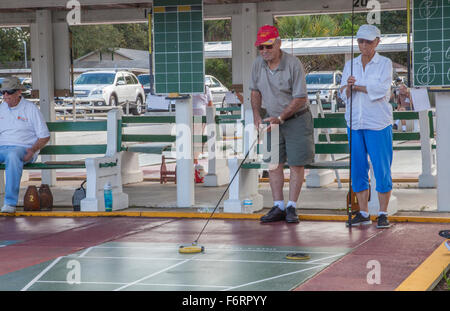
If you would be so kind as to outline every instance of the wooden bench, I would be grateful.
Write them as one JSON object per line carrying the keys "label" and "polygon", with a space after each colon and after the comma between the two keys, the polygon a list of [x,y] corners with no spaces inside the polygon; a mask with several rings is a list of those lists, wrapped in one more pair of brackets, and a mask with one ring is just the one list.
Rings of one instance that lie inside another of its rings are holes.
{"label": "wooden bench", "polygon": [[[174,147],[176,140],[176,136],[171,134],[127,133],[126,129],[136,128],[140,125],[167,124],[171,125],[176,123],[175,116],[124,116],[121,121],[121,148],[127,158],[127,164],[122,172],[126,176],[134,175],[134,177],[125,177],[128,182],[137,182],[143,179],[141,170],[138,165],[137,154],[141,153],[150,154],[160,154],[162,159],[160,169],[160,182],[164,183],[168,181],[175,181],[176,176],[175,171],[171,171],[167,170],[166,159],[173,158],[169,155],[163,153],[175,151]],[[200,118],[194,117],[192,122],[206,123],[206,116]],[[203,135],[202,136],[196,135],[193,139],[205,142],[207,141],[207,136]]]}
{"label": "wooden bench", "polygon": [[[344,113],[325,113],[323,118],[319,116],[314,118],[316,162],[304,167],[311,170],[306,179],[308,184],[308,179],[317,178],[316,186],[323,186],[321,179],[323,175],[318,175],[317,170],[334,170],[337,175],[337,170],[342,169],[349,169],[349,150],[347,134],[347,126]],[[257,158],[251,159],[242,165],[241,169],[232,185],[230,185],[229,199],[224,202],[224,211],[229,212],[252,212],[262,209],[262,197],[258,192],[257,181],[258,183],[258,169],[268,169],[268,164],[261,161],[260,156],[261,145],[258,145],[256,151]],[[394,151],[415,150],[422,150],[422,159],[427,158],[433,158],[429,154],[430,149],[435,149],[433,117],[432,111],[422,113],[416,112],[394,112],[393,119],[421,120],[421,132],[393,132]],[[237,158],[229,160],[230,176],[234,175],[242,160]],[[253,206],[251,211],[245,211],[242,202],[245,199],[253,199]],[[326,156],[339,155],[339,158],[332,160],[326,159]],[[370,177],[374,180],[372,171]],[[371,184],[374,190],[375,182]],[[419,141],[420,143],[410,144]],[[430,175],[432,170],[430,165]],[[328,171],[328,173],[333,173],[333,171]],[[289,168],[286,164],[285,168]],[[374,195],[371,197],[378,197]],[[316,160],[321,157],[322,159]]]}
{"label": "wooden bench", "polygon": [[[70,144],[70,142],[65,142],[62,144],[50,144],[45,146],[40,152],[40,156],[51,155],[62,155],[87,156],[84,160],[68,161],[43,161],[31,163],[24,165],[24,169],[29,170],[70,169],[86,169],[87,182],[86,185],[86,198],[81,201],[81,211],[104,211],[103,187],[109,181],[113,188],[113,210],[123,209],[128,207],[128,195],[122,192],[122,184],[120,170],[121,163],[120,150],[120,145],[118,139],[118,134],[120,119],[122,113],[118,109],[114,109],[108,112],[107,120],[70,122],[66,121],[58,122],[47,122],[50,133],[75,132],[94,132],[105,133],[107,137],[107,144]],[[4,171],[5,165],[0,163],[0,169]],[[3,176],[1,176],[0,183],[3,183]],[[0,185],[1,189],[4,190],[4,185]],[[104,156],[92,157],[95,155],[102,155]]]}
{"label": "wooden bench", "polygon": [[[122,176],[124,183],[139,182],[143,180],[143,175],[138,163],[138,154],[141,153],[161,155],[160,182],[175,181],[175,170],[171,171],[167,170],[166,160],[174,157],[170,153],[175,151],[176,136],[173,134],[159,134],[135,132],[139,125],[165,124],[172,125],[176,123],[175,115],[152,115],[139,117],[127,116],[123,116],[120,124],[121,130],[121,136],[120,140],[121,148],[124,154],[123,157]],[[208,142],[208,157],[214,160],[209,160],[208,170],[208,174],[205,178],[205,185],[217,185],[217,183],[225,184],[228,180],[228,169],[222,170],[223,165],[214,159],[214,154],[210,149],[215,149],[215,146],[209,146],[215,142],[222,150],[229,149],[229,146],[222,142],[223,138],[218,128],[221,124],[230,124],[232,127],[240,117],[240,114],[235,114],[241,107],[229,107],[223,108],[207,107],[207,115],[200,117],[194,116],[193,122],[210,125],[214,122],[214,126],[211,129],[213,133],[206,128],[206,135],[195,135],[193,140],[204,143]],[[226,170],[226,178],[221,177],[217,178],[217,175],[223,175]],[[212,134],[214,142],[208,139]]]}

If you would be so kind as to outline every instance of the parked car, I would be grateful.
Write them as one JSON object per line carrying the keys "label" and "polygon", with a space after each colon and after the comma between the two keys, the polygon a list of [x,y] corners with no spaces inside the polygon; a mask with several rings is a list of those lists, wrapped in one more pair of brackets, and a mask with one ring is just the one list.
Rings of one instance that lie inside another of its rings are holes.
{"label": "parked car", "polygon": [[137,78],[133,73],[126,71],[93,71],[82,73],[74,82],[74,97],[83,99],[82,104],[88,104],[94,106],[116,106],[125,103],[127,100],[130,104],[130,112],[135,115],[139,115],[145,111],[144,101],[145,95],[143,87],[139,82]]}
{"label": "parked car", "polygon": [[205,85],[206,85],[210,88],[212,95],[213,99],[213,103],[217,106],[218,105],[222,105],[223,102],[226,94],[229,90],[216,78],[213,76],[209,75],[205,75]]}
{"label": "parked car", "polygon": [[31,96],[32,86],[32,82],[31,78],[20,78],[21,83],[25,86],[26,90],[22,91],[22,95],[26,98],[32,97]]}
{"label": "parked car", "polygon": [[[175,106],[173,101],[165,98],[168,96],[164,94],[160,95],[154,95],[148,94],[146,101],[146,105],[147,111],[152,112],[171,111],[175,111]],[[205,75],[205,85],[209,86],[213,97],[213,103],[217,106],[222,106],[226,94],[228,90],[218,79],[213,76],[209,75]],[[144,76],[143,74],[139,76]]]}
{"label": "parked car", "polygon": [[[306,81],[307,87],[308,97],[310,101],[316,100],[316,96],[317,92],[320,92],[320,98],[325,107],[324,109],[328,108],[334,111],[335,109],[341,107],[342,101],[339,95],[339,88],[341,83],[342,73],[339,71],[314,71],[306,74]],[[337,107],[333,107],[333,103],[336,103]]]}
{"label": "parked car", "polygon": [[137,76],[137,77],[142,86],[143,86],[145,95],[147,96],[150,92],[150,75],[148,74],[141,74]]}

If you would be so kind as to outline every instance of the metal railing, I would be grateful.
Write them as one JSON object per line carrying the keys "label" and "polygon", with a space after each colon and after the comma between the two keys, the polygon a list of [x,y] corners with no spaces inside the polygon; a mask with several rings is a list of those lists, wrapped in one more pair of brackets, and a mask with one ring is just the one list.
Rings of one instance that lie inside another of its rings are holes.
{"label": "metal railing", "polygon": [[[71,119],[74,121],[91,119],[95,117],[106,117],[108,112],[109,111],[114,108],[122,107],[124,114],[129,115],[130,113],[130,104],[133,102],[127,101],[116,106],[95,106],[91,104],[80,104],[87,101],[82,98],[63,98],[65,99],[55,98],[55,110],[57,118],[67,119]],[[33,102],[39,106],[39,99],[26,99]]]}

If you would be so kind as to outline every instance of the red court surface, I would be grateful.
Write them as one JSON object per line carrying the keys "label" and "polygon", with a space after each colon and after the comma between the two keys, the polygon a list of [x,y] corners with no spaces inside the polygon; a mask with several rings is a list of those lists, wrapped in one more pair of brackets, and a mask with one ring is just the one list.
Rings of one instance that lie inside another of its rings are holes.
{"label": "red court surface", "polygon": [[[394,223],[390,229],[380,230],[375,228],[375,224],[362,228],[354,228],[350,231],[343,222],[323,221],[301,221],[298,225],[281,222],[269,224],[261,224],[256,220],[230,220],[212,219],[199,240],[207,249],[216,245],[235,247],[258,246],[262,248],[301,248],[310,249],[319,248],[323,250],[346,249],[345,253],[312,276],[305,278],[300,276],[294,290],[316,291],[343,290],[349,291],[368,290],[395,290],[444,240],[437,234],[439,230],[448,229],[448,224],[418,223]],[[193,242],[197,237],[206,220],[200,219],[129,217],[56,218],[51,217],[0,217],[0,278],[11,273],[17,274],[30,267],[51,261],[61,256],[66,256],[110,242],[121,243],[164,243],[181,244]],[[369,284],[367,277],[371,270],[367,263],[377,261],[380,265],[381,278],[379,284]],[[4,284],[3,290],[16,290]],[[216,274],[228,272],[217,268]]]}

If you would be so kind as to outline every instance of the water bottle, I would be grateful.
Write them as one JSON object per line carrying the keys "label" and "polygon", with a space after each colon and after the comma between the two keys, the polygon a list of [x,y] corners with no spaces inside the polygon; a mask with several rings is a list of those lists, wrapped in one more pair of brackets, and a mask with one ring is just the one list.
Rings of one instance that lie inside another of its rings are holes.
{"label": "water bottle", "polygon": [[111,212],[112,210],[113,201],[112,194],[112,187],[110,183],[111,182],[107,182],[104,187],[104,197],[105,211],[107,212]]}
{"label": "water bottle", "polygon": [[244,199],[243,202],[243,209],[249,211],[253,210],[252,209],[252,207],[253,203],[251,199]]}

